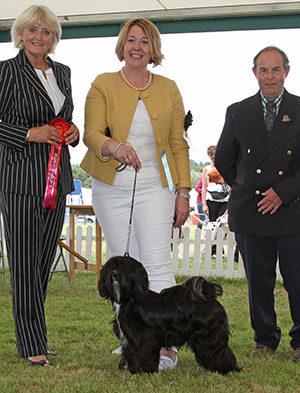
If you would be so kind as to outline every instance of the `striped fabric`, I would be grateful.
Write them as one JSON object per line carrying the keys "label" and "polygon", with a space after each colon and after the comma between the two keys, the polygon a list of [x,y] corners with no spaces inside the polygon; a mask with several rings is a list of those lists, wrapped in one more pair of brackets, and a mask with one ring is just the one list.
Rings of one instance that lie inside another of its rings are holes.
{"label": "striped fabric", "polygon": [[54,211],[43,208],[43,198],[35,196],[4,193],[0,192],[0,203],[4,220],[5,237],[7,242],[7,251],[11,277],[11,282],[13,309],[18,352],[21,357],[35,356],[47,353],[47,334],[44,311],[44,306],[50,269],[54,258],[64,219],[65,205],[65,197],[61,195],[56,199],[56,207]]}
{"label": "striped fabric", "polygon": [[[0,186],[0,190],[7,192],[13,192],[31,195],[43,196],[45,191],[48,160],[51,145],[24,141],[29,128],[47,124],[55,115],[53,104],[32,66],[22,50],[15,58],[0,62]],[[52,61],[49,57],[48,61],[53,69],[59,87],[66,98],[63,106],[58,116],[71,121],[73,108],[70,79],[70,69],[62,64]],[[62,154],[59,175],[59,186],[63,194],[66,195],[73,190],[73,184],[68,147],[64,145]]]}
{"label": "striped fabric", "polygon": [[[282,93],[273,100],[274,104],[274,111],[276,116],[278,114],[283,97],[284,90]],[[268,98],[267,100],[262,94],[260,90],[260,94],[262,103],[262,107],[264,115],[264,119],[266,117],[267,109]]]}
{"label": "striped fabric", "polygon": [[[73,182],[68,147],[64,145],[60,163],[56,207],[54,211],[42,207],[47,175],[48,160],[51,146],[43,143],[25,142],[25,137],[29,128],[46,124],[55,116],[53,104],[34,69],[22,50],[21,50],[15,58],[0,62],[0,207],[3,215],[9,264],[11,275],[11,284],[17,346],[20,356],[26,357],[47,354],[47,337],[44,310],[44,305],[50,268],[54,258],[57,244],[63,224],[65,207],[65,196],[73,190]],[[48,58],[48,62],[52,68],[59,87],[66,98],[58,116],[71,122],[73,108],[69,68]]]}

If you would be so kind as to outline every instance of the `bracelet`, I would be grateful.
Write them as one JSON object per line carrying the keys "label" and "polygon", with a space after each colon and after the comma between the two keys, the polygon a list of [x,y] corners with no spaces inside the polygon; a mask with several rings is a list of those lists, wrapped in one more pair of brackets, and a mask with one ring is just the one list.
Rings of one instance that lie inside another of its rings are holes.
{"label": "bracelet", "polygon": [[29,142],[29,138],[31,130],[30,128],[27,133],[25,138],[25,142]]}
{"label": "bracelet", "polygon": [[176,191],[176,196],[180,196],[183,197],[189,201],[190,199],[190,195],[189,194]]}
{"label": "bracelet", "polygon": [[120,142],[113,151],[112,154],[113,158],[117,159],[116,158],[116,156],[115,155],[117,151],[120,147],[122,144],[123,146],[123,142]]}

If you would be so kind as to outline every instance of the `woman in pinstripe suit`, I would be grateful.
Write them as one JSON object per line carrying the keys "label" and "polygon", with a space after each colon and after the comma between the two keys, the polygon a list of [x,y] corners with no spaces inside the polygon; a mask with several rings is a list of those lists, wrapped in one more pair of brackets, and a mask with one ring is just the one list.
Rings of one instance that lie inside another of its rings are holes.
{"label": "woman in pinstripe suit", "polygon": [[51,10],[43,6],[31,6],[20,15],[13,24],[11,33],[15,46],[21,50],[15,58],[0,62],[0,205],[4,220],[5,233],[11,278],[13,309],[18,353],[33,365],[49,365],[46,355],[56,354],[48,350],[44,308],[49,273],[63,224],[65,208],[65,196],[73,190],[73,183],[68,145],[74,146],[78,143],[79,131],[73,123],[66,135],[66,145],[63,146],[59,168],[55,209],[42,208],[47,179],[47,170],[51,146],[61,142],[60,134],[56,128],[48,124],[54,117],[60,117],[71,123],[73,108],[70,79],[70,69],[66,66],[51,60],[47,55],[53,52],[61,36],[61,28],[58,20]]}

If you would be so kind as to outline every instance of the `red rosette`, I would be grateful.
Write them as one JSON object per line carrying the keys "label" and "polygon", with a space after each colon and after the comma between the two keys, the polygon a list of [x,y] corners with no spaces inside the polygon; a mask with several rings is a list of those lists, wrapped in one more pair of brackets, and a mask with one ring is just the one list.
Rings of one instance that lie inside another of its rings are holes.
{"label": "red rosette", "polygon": [[66,136],[63,134],[70,129],[70,125],[69,122],[64,119],[60,117],[56,117],[49,122],[49,125],[53,126],[59,131],[61,139],[62,139],[62,144],[66,143],[65,142]]}

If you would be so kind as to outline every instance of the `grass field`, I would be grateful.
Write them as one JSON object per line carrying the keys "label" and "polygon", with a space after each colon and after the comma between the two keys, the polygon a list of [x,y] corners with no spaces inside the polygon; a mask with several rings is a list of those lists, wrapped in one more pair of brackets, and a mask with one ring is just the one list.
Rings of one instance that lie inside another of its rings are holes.
{"label": "grass field", "polygon": [[110,353],[119,344],[112,332],[110,322],[113,316],[110,304],[99,298],[96,287],[95,273],[76,272],[76,283],[69,285],[65,275],[61,274],[54,275],[49,285],[46,310],[49,344],[49,349],[60,351],[60,357],[52,359],[52,367],[45,368],[33,367],[18,357],[15,345],[14,329],[11,308],[11,299],[9,279],[5,285],[0,280],[0,393],[51,392],[118,393],[158,392],[203,393],[242,393],[251,392],[255,393],[300,392],[299,375],[300,363],[291,362],[292,350],[289,344],[288,332],[291,327],[287,297],[282,284],[278,282],[276,288],[276,307],[278,314],[278,323],[282,330],[282,341],[275,355],[254,359],[246,355],[254,348],[253,333],[249,322],[246,281],[242,279],[219,279],[224,289],[224,294],[220,301],[226,307],[231,327],[230,345],[237,356],[239,365],[244,369],[241,373],[232,373],[226,376],[209,372],[198,366],[191,351],[186,348],[180,349],[178,367],[172,371],[153,374],[131,375],[128,371],[119,372],[118,367],[119,357]]}

